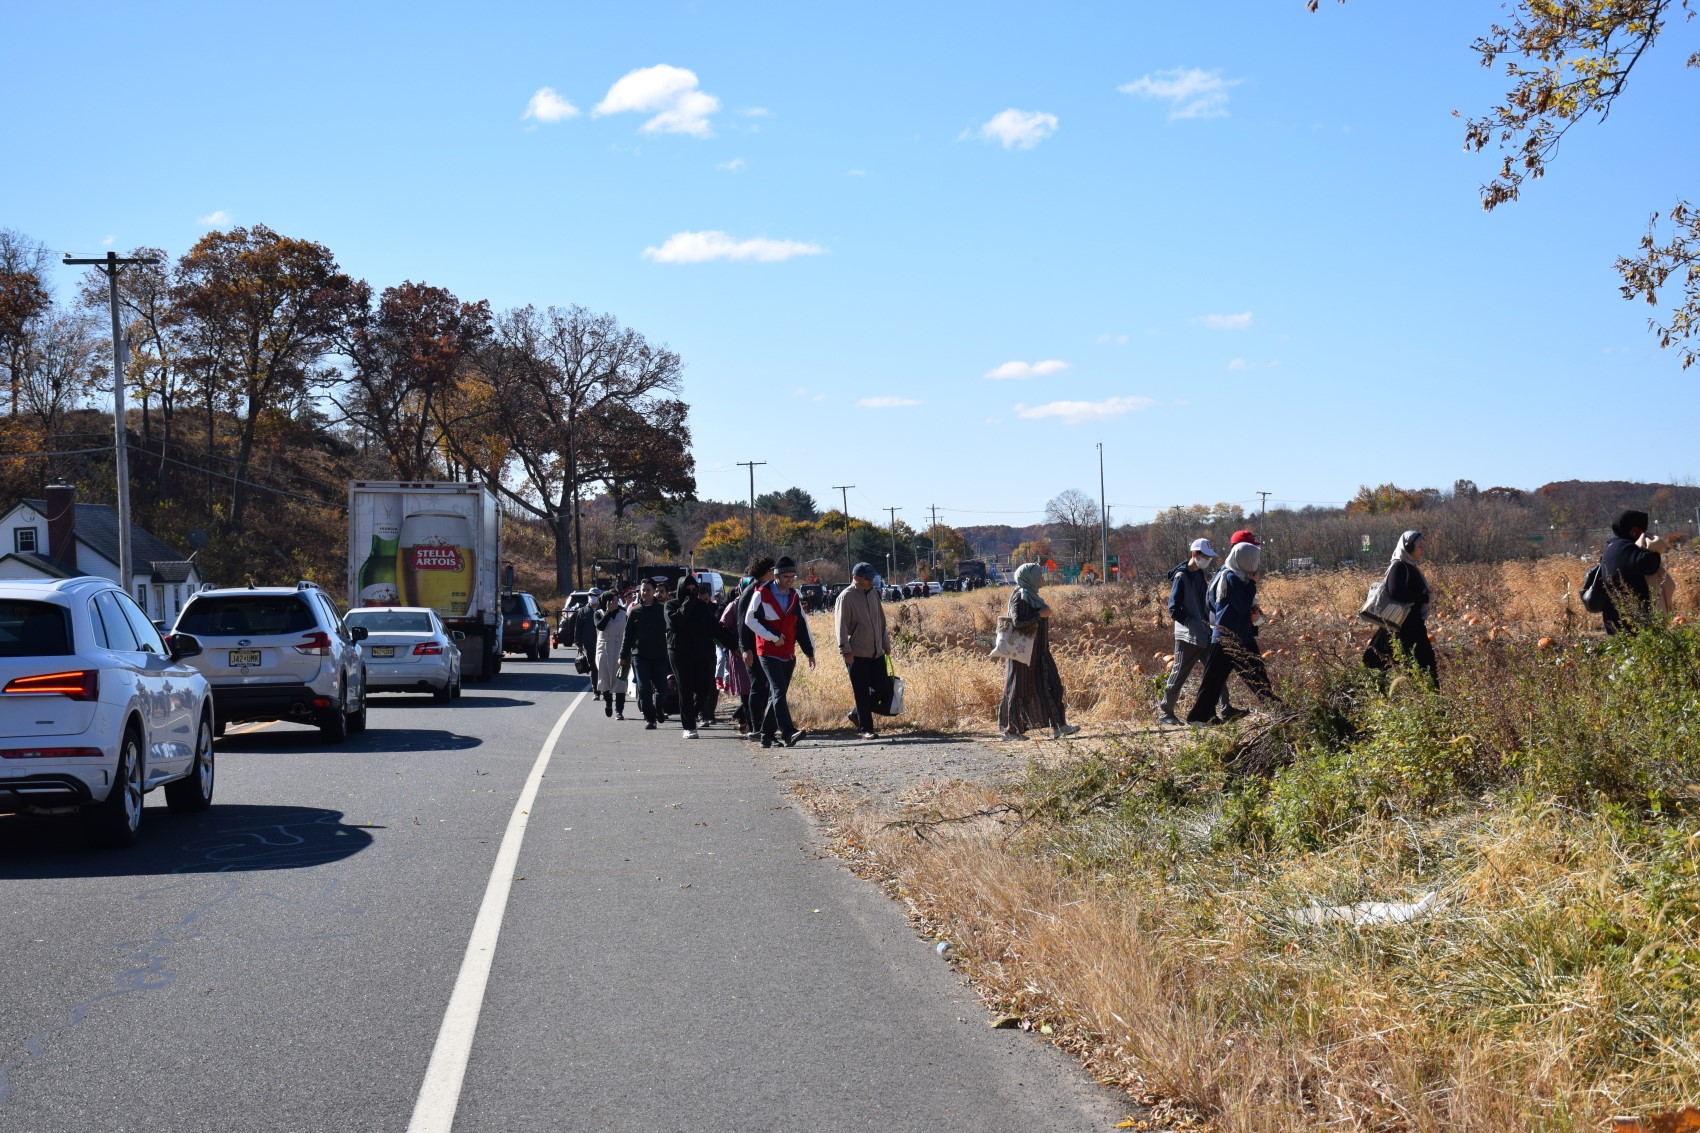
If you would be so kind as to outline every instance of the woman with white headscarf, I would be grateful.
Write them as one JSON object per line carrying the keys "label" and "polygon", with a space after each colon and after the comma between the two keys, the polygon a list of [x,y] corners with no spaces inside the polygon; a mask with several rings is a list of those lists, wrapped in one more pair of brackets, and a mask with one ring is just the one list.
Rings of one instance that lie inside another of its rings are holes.
{"label": "woman with white headscarf", "polygon": [[1261,546],[1253,541],[1233,545],[1220,571],[1209,587],[1208,600],[1212,615],[1212,645],[1196,700],[1186,720],[1191,724],[1216,724],[1248,714],[1244,709],[1230,709],[1221,717],[1215,712],[1229,676],[1237,671],[1248,688],[1269,704],[1279,706],[1280,700],[1275,696],[1257,643],[1257,624],[1261,619],[1261,609],[1256,605],[1257,577],[1261,562]]}
{"label": "woman with white headscarf", "polygon": [[1025,563],[1014,574],[1015,588],[1009,600],[1007,612],[1017,630],[1036,636],[1028,663],[1006,660],[1006,687],[998,710],[998,723],[1001,737],[1006,740],[1023,740],[1029,727],[1049,726],[1055,739],[1079,732],[1079,726],[1066,724],[1063,688],[1048,642],[1048,626],[1052,610],[1039,593],[1043,573],[1038,563]]}
{"label": "woman with white headscarf", "polygon": [[1397,543],[1382,583],[1382,596],[1392,601],[1407,604],[1410,608],[1395,637],[1384,627],[1377,630],[1363,656],[1364,665],[1379,670],[1391,668],[1396,660],[1393,642],[1397,641],[1406,663],[1415,663],[1438,687],[1438,669],[1436,657],[1425,623],[1432,595],[1419,565],[1424,555],[1424,537],[1419,531],[1410,530],[1403,533]]}

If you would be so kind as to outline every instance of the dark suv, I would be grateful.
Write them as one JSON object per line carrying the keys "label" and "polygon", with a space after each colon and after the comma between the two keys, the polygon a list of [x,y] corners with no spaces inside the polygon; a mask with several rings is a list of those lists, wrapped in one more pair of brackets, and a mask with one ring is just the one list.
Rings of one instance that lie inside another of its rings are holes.
{"label": "dark suv", "polygon": [[518,652],[533,660],[546,659],[550,656],[550,625],[547,617],[530,594],[523,592],[508,592],[501,596],[501,607],[503,622],[502,640],[504,653]]}

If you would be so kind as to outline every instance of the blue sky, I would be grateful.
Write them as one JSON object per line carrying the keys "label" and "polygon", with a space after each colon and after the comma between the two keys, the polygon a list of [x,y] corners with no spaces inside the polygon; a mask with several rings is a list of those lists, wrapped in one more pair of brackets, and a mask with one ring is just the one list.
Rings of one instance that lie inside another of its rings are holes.
{"label": "blue sky", "polygon": [[1634,248],[1650,213],[1700,189],[1700,152],[1683,141],[1700,74],[1681,69],[1698,29],[1678,25],[1643,66],[1607,124],[1578,126],[1549,175],[1516,204],[1483,214],[1476,193],[1497,159],[1463,153],[1461,119],[1488,108],[1505,87],[1467,49],[1500,9],[1490,2],[1392,6],[1359,0],[1309,16],[1300,0],[1231,3],[1055,5],[536,4],[52,5],[7,2],[0,224],[77,253],[153,243],[179,254],[212,225],[260,223],[323,243],[374,287],[420,279],[499,306],[577,304],[609,312],[684,356],[702,496],[743,498],[746,460],[759,460],[757,490],[799,484],[833,505],[832,484],[855,483],[850,510],[871,519],[893,504],[913,523],[931,503],[952,523],[1031,522],[1061,489],[1097,490],[1096,442],[1103,442],[1116,520],[1147,519],[1156,506],[1217,500],[1340,503],[1362,483],[1535,485],[1554,478],[1691,479],[1695,460],[1679,426],[1700,410],[1696,381],[1646,333],[1647,307],[1617,298],[1613,257]]}

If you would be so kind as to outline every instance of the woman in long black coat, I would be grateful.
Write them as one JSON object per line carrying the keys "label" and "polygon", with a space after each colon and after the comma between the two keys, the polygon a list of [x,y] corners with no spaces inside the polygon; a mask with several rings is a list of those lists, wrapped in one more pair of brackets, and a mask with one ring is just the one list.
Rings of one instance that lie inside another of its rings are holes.
{"label": "woman in long black coat", "polygon": [[1062,682],[1049,648],[1048,629],[1051,609],[1038,592],[1043,573],[1037,563],[1026,563],[1015,571],[1016,588],[1010,598],[1007,612],[1018,631],[1035,635],[1034,645],[1028,664],[1006,660],[1006,687],[999,706],[998,725],[1003,740],[1021,740],[1030,727],[1049,726],[1055,739],[1078,732],[1079,726],[1066,724]]}
{"label": "woman in long black coat", "polygon": [[1431,592],[1419,565],[1424,555],[1423,534],[1413,530],[1404,532],[1398,542],[1382,584],[1384,597],[1412,607],[1394,636],[1386,627],[1378,629],[1363,657],[1364,665],[1374,669],[1388,669],[1394,664],[1393,642],[1397,641],[1408,662],[1414,662],[1438,687],[1438,666],[1435,652],[1429,637],[1426,620],[1431,600]]}

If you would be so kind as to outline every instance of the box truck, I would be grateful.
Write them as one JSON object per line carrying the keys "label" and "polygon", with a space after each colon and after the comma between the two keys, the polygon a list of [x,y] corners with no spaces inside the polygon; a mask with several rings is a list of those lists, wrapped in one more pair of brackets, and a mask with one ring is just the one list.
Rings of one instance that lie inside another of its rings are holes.
{"label": "box truck", "polygon": [[483,485],[463,482],[354,481],[349,486],[348,600],[350,608],[378,606],[421,606],[433,608],[451,631],[460,631],[463,678],[486,682],[501,668],[501,621],[498,575],[501,555],[501,520],[494,494]]}

